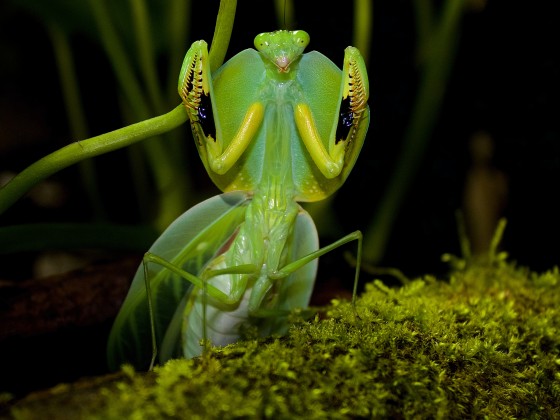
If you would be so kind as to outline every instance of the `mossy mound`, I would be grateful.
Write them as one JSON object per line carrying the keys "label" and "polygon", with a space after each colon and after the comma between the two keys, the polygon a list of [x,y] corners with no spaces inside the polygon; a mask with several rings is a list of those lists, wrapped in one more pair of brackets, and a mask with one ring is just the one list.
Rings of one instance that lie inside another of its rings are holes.
{"label": "mossy mound", "polygon": [[138,373],[126,366],[118,380],[100,385],[86,395],[73,386],[63,387],[42,400],[28,398],[12,406],[11,416],[18,418],[60,418],[61,411],[73,418],[265,418],[533,418],[560,418],[560,274],[557,268],[541,275],[501,261],[454,271],[448,280],[437,280],[430,276],[412,281],[399,288],[389,288],[379,281],[371,282],[357,302],[356,311],[349,302],[334,302],[326,311],[327,317],[304,321],[294,316],[294,326],[287,337],[245,342],[212,351],[204,357],[193,360],[174,360],[150,373]]}

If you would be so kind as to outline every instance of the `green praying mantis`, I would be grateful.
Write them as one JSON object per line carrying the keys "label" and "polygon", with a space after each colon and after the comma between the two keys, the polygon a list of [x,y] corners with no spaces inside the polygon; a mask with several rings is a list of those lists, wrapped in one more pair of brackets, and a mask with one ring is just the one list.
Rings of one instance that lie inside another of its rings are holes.
{"label": "green praying mantis", "polygon": [[369,84],[364,62],[357,48],[346,47],[342,71],[320,52],[303,53],[310,40],[306,31],[280,31],[258,34],[254,42],[256,49],[247,49],[234,56],[214,74],[210,73],[206,41],[194,42],[185,57],[179,79],[178,90],[188,115],[198,152],[211,179],[224,192],[191,208],[168,227],[145,255],[111,331],[108,344],[108,364],[115,369],[125,361],[143,369],[153,365],[157,352],[159,364],[176,357],[190,358],[200,355],[206,342],[219,347],[237,341],[251,328],[261,336],[285,333],[289,327],[287,316],[294,308],[307,308],[313,288],[319,257],[351,241],[359,241],[354,288],[355,298],[361,252],[362,233],[356,231],[327,246],[320,248],[316,228],[310,216],[298,203],[317,201],[328,197],[344,183],[355,163],[364,141],[369,123]]}

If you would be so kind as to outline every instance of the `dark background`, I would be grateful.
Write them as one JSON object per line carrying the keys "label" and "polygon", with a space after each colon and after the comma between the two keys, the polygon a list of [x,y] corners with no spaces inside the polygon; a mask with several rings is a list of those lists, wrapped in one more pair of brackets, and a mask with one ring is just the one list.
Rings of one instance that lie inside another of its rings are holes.
{"label": "dark background", "polygon": [[[559,210],[556,187],[560,173],[560,68],[557,44],[560,30],[550,2],[488,2],[481,10],[467,12],[461,22],[461,31],[451,75],[435,128],[420,167],[398,212],[382,265],[397,267],[410,276],[432,273],[444,275],[449,267],[439,259],[443,253],[460,254],[455,211],[461,207],[465,177],[470,166],[468,143],[474,133],[483,130],[489,133],[495,144],[494,166],[508,178],[507,204],[503,213],[508,222],[501,248],[509,253],[511,259],[536,271],[549,270],[558,264]],[[373,35],[369,66],[372,118],[365,145],[352,174],[335,198],[337,230],[346,233],[358,229],[365,231],[388,184],[399,156],[418,86],[417,47],[414,13],[410,1],[374,1]],[[8,2],[0,11],[0,171],[19,171],[46,154],[66,144],[69,133],[51,47],[40,18]],[[99,134],[121,126],[111,70],[102,51],[88,36],[77,34],[72,38],[91,132]],[[340,66],[344,48],[352,42],[352,3],[335,4],[321,1],[308,1],[296,6],[296,27],[306,30],[311,36],[310,50],[319,50]],[[73,194],[64,208],[40,212],[24,200],[0,218],[0,226],[39,221],[87,221],[91,212],[83,207],[75,169],[69,168],[56,177],[66,183]],[[274,10],[268,2],[240,1],[228,57],[251,45],[256,33],[277,29]],[[128,203],[130,197],[126,173],[120,173],[117,158],[107,157],[99,161],[103,168],[103,184],[116,222],[134,221],[138,217]],[[191,34],[193,39],[211,39],[218,2],[195,2]],[[0,279],[26,278],[30,266],[16,255],[1,259]],[[209,196],[218,193],[207,179],[201,164],[192,162],[197,184]],[[335,254],[321,259],[320,267],[329,274],[343,257]],[[323,244],[337,238],[321,236]]]}

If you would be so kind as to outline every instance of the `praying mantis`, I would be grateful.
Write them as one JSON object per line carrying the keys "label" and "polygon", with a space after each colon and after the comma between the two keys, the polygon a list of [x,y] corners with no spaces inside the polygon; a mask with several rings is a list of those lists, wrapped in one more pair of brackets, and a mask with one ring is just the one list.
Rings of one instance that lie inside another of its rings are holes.
{"label": "praying mantis", "polygon": [[287,315],[294,309],[308,307],[314,284],[319,257],[351,241],[359,242],[354,289],[355,298],[361,254],[362,233],[356,231],[325,247],[319,247],[317,232],[311,216],[297,203],[322,200],[330,195],[344,183],[355,163],[365,139],[369,123],[369,84],[365,65],[359,51],[353,47],[346,47],[342,71],[320,52],[303,53],[310,40],[307,32],[280,30],[256,35],[254,49],[247,49],[234,56],[214,74],[210,73],[206,41],[194,42],[186,55],[180,72],[178,91],[187,112],[198,152],[211,180],[224,192],[191,208],[168,227],[145,255],[111,331],[108,344],[108,364],[115,369],[124,361],[142,368],[153,365],[157,352],[159,364],[176,357],[191,358],[200,355],[206,342],[221,347],[244,337],[244,331],[253,328],[261,336],[285,333],[289,326]]}

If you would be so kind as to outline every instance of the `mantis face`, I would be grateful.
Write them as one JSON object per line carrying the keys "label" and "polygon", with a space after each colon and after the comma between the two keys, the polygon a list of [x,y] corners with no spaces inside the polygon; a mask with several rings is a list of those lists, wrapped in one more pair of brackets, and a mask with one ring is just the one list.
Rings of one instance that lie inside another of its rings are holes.
{"label": "mantis face", "polygon": [[259,34],[255,37],[254,44],[257,50],[261,53],[272,63],[276,66],[279,72],[288,72],[290,69],[290,64],[301,56],[309,43],[310,38],[306,32],[301,30],[293,31],[287,31],[281,30],[279,31]]}

